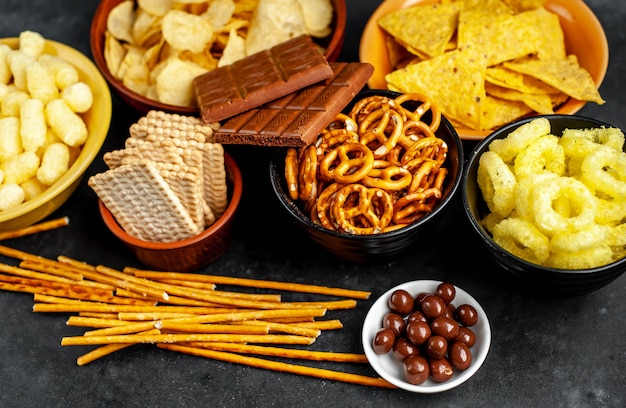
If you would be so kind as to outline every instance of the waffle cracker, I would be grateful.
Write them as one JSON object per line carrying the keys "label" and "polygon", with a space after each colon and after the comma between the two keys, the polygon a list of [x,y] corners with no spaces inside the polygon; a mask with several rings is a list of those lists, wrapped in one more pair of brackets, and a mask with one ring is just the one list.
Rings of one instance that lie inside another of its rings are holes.
{"label": "waffle cracker", "polygon": [[174,142],[168,139],[163,138],[152,142],[144,141],[125,148],[107,152],[103,155],[103,159],[110,169],[117,167],[132,160],[137,160],[143,158],[156,162],[179,164],[183,163],[183,159],[180,154]]}
{"label": "waffle cracker", "polygon": [[[160,174],[154,163],[146,159],[142,159],[89,177],[88,184],[96,193],[116,219],[119,224],[129,235],[146,241],[159,242],[172,242],[188,238],[198,233],[199,229],[172,189]],[[153,208],[159,211],[141,211]]]}
{"label": "waffle cracker", "polygon": [[228,203],[226,176],[226,172],[224,162],[224,150],[222,145],[217,143],[204,143],[203,163],[204,197],[206,202],[217,218],[224,213]]}
{"label": "waffle cracker", "polygon": [[170,137],[177,137],[183,139],[192,139],[201,142],[207,141],[213,143],[214,133],[219,127],[219,123],[213,123],[205,124],[201,119],[190,116],[185,116],[152,110],[142,117],[135,123],[130,126],[130,136],[136,138],[142,138],[150,136],[159,137],[163,136]]}

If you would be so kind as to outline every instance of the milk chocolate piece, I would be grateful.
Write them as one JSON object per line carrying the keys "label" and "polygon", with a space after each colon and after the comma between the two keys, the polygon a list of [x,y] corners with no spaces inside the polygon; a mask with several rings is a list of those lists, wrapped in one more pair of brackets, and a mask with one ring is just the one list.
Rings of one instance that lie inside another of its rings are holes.
{"label": "milk chocolate piece", "polygon": [[194,79],[193,83],[202,119],[206,123],[220,121],[288,94],[309,85],[331,77],[333,71],[309,36],[302,35],[270,48],[246,57],[229,65],[212,70]]}
{"label": "milk chocolate piece", "polygon": [[313,142],[318,135],[353,98],[361,89],[373,73],[373,66],[367,63],[334,62],[330,64],[333,70],[333,76],[325,81],[321,81],[285,96],[267,103],[259,108],[243,112],[228,120],[215,134],[215,142],[225,144],[243,144],[267,146],[305,146]]}

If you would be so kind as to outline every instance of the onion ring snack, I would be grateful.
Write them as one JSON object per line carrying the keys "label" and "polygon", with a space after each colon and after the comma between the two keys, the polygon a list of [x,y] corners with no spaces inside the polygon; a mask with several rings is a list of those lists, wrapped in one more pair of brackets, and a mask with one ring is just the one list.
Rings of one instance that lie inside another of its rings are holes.
{"label": "onion ring snack", "polygon": [[[441,112],[429,98],[420,94],[404,94],[394,98],[378,95],[367,96],[355,103],[348,114],[341,113],[319,134],[315,143],[306,147],[288,149],[285,159],[285,176],[291,199],[303,205],[313,221],[327,229],[355,235],[366,235],[388,232],[408,225],[422,218],[432,210],[442,197],[442,188],[448,172],[445,166],[448,149],[447,144],[435,134],[441,122]],[[406,108],[411,103],[415,104],[416,108]],[[295,191],[299,191],[297,200]]]}

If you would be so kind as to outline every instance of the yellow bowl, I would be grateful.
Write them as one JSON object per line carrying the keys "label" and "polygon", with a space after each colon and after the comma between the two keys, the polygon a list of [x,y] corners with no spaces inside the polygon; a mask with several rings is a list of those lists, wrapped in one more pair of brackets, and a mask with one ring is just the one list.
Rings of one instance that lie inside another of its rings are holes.
{"label": "yellow bowl", "polygon": [[[79,155],[68,171],[58,180],[39,195],[13,208],[0,212],[0,230],[4,231],[28,226],[41,220],[59,208],[68,199],[78,186],[85,172],[100,150],[108,133],[112,112],[112,106],[111,95],[107,84],[99,71],[89,58],[73,48],[51,40],[46,40],[44,53],[57,56],[71,63],[77,70],[79,74],[79,79],[89,85],[93,94],[93,104],[90,110],[82,115],[87,127],[89,135]],[[15,50],[18,46],[19,38],[3,38],[0,42],[8,45]]]}
{"label": "yellow bowl", "polygon": [[[559,16],[559,20],[564,33],[565,44],[568,54],[576,54],[579,64],[589,72],[598,88],[602,84],[608,65],[608,43],[603,28],[595,15],[582,0],[547,0],[544,7]],[[377,20],[389,12],[419,4],[437,4],[440,0],[385,0],[374,12],[366,24],[361,38],[359,52],[361,62],[369,62],[376,68],[368,83],[368,87],[376,89],[387,89],[385,75],[392,71],[385,42],[387,34],[378,26]],[[573,114],[577,112],[585,105],[584,101],[570,98],[555,110],[555,114]],[[458,135],[464,140],[481,140],[493,131],[484,131],[461,128],[457,128]]]}

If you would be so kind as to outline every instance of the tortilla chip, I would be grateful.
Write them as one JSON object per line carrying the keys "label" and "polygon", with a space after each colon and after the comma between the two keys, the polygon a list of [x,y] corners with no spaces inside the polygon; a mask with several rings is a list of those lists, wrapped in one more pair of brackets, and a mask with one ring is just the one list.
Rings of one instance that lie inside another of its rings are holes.
{"label": "tortilla chip", "polygon": [[575,55],[569,55],[568,58],[555,60],[540,60],[536,58],[528,58],[518,61],[504,63],[504,66],[512,70],[532,76],[550,85],[568,95],[578,100],[595,102],[600,105],[604,104],[605,102],[600,95],[596,86],[590,74],[583,68],[579,66],[577,59]]}
{"label": "tortilla chip", "polygon": [[535,94],[525,93],[515,90],[494,85],[487,82],[485,85],[485,90],[488,95],[509,101],[523,102],[531,109],[540,114],[553,114],[552,98],[547,94]]}
{"label": "tortilla chip", "polygon": [[534,28],[535,35],[533,39],[536,54],[539,59],[561,59],[566,57],[566,53],[564,35],[557,15],[550,12],[544,8],[540,7],[519,14],[517,17],[523,24]]}
{"label": "tortilla chip", "polygon": [[524,11],[533,9],[544,6],[547,0],[501,0],[515,13],[519,13]]}
{"label": "tortilla chip", "polygon": [[501,65],[498,65],[493,67],[487,67],[485,75],[485,79],[492,84],[526,93],[539,94],[551,94],[558,93],[559,90],[535,78],[506,68]]}
{"label": "tortilla chip", "polygon": [[494,129],[500,127],[517,119],[532,112],[532,109],[522,102],[512,101],[486,96],[483,105],[483,112],[481,120],[482,126],[482,130]]}
{"label": "tortilla chip", "polygon": [[457,2],[444,4],[426,5],[419,5],[394,11],[382,16],[378,21],[379,26],[407,48],[411,52],[419,56],[432,58],[443,54],[456,29],[460,9],[463,4]]}
{"label": "tortilla chip", "polygon": [[385,79],[390,86],[404,93],[420,92],[430,96],[438,103],[443,113],[470,128],[477,129],[481,128],[480,124],[485,96],[484,82],[485,66],[481,60],[476,60],[473,54],[459,50],[455,50],[443,54],[437,57],[407,66],[403,69],[394,71],[386,75]]}

